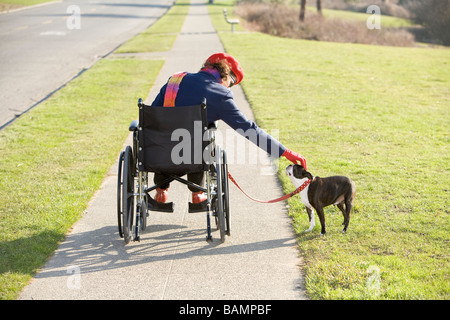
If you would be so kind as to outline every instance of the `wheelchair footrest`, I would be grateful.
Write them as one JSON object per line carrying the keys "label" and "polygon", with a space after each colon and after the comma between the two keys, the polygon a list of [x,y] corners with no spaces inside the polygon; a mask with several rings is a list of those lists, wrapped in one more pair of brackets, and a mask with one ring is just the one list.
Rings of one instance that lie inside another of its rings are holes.
{"label": "wheelchair footrest", "polygon": [[188,203],[189,205],[189,210],[188,208],[189,213],[205,212],[207,209],[207,202],[206,200],[202,202],[197,204],[194,204],[190,202]]}
{"label": "wheelchair footrest", "polygon": [[174,212],[174,206],[173,202],[167,203],[160,203],[153,199],[151,196],[147,195],[148,203],[148,210],[154,211],[167,212]]}

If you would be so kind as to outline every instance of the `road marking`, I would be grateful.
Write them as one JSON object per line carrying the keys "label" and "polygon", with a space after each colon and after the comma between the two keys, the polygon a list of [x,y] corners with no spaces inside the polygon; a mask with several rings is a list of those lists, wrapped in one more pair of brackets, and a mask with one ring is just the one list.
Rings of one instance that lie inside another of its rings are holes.
{"label": "road marking", "polygon": [[41,32],[40,35],[43,36],[65,36],[66,34],[66,32],[58,31],[48,31],[44,32]]}

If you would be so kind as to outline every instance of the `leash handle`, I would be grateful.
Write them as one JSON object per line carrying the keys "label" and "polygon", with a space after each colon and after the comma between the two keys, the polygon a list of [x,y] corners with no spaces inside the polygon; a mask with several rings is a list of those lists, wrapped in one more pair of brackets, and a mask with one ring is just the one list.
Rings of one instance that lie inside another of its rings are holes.
{"label": "leash handle", "polygon": [[231,174],[228,171],[228,176],[230,180],[234,183],[239,190],[250,199],[256,202],[263,203],[274,203],[282,201],[287,199],[299,193],[303,190],[310,184],[311,180],[309,180],[305,181],[302,185],[292,192],[288,194],[278,198],[266,201],[256,199],[247,194],[238,184]]}

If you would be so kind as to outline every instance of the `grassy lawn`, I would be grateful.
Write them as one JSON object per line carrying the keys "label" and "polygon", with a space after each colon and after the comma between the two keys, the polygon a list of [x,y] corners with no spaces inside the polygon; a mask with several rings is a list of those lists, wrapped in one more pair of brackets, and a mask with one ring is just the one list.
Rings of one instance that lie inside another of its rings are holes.
{"label": "grassy lawn", "polygon": [[19,8],[21,7],[34,5],[49,2],[55,0],[0,0],[0,12]]}
{"label": "grassy lawn", "polygon": [[54,1],[55,0],[0,0],[0,4],[9,4],[21,6],[27,6]]}
{"label": "grassy lawn", "polygon": [[54,1],[55,0],[0,0],[0,3],[5,4],[12,4],[24,6],[28,6],[42,3]]}
{"label": "grassy lawn", "polygon": [[[313,233],[303,233],[309,225],[305,209],[298,197],[289,199],[289,206],[300,248],[305,261],[305,283],[311,299],[450,299],[449,232],[450,228],[449,195],[449,165],[450,55],[450,49],[399,48],[285,39],[258,33],[230,33],[229,28],[224,26],[220,12],[225,7],[232,12],[229,2],[217,2],[209,7],[212,18],[227,51],[241,62],[246,74],[242,84],[260,126],[266,130],[279,129],[280,139],[287,147],[303,154],[313,175],[326,176],[339,174],[351,177],[357,185],[356,203],[347,234],[341,234],[343,217],[335,207],[326,208],[327,234],[321,238],[318,218]],[[294,188],[284,172],[287,161],[280,161],[279,176],[286,192],[291,192]]]}
{"label": "grassy lawn", "polygon": [[[350,20],[359,21],[365,24],[367,20],[372,14],[365,13],[355,12],[343,10],[338,10],[328,9],[322,8],[322,12],[324,17],[334,18],[338,18]],[[411,20],[390,16],[384,15],[382,12],[380,15],[380,24],[382,28],[385,27],[389,28],[392,27],[406,27],[410,26],[414,24]],[[307,6],[307,13],[310,12],[316,13],[317,12],[316,8]],[[296,6],[299,7],[299,5]]]}

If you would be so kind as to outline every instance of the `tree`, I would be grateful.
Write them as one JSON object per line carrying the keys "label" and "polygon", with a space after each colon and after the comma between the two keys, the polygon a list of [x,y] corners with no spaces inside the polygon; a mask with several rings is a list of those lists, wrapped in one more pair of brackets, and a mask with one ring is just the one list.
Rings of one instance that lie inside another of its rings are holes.
{"label": "tree", "polygon": [[320,16],[322,16],[321,1],[322,0],[316,0],[316,5],[317,11]]}
{"label": "tree", "polygon": [[300,16],[299,18],[303,23],[304,19],[306,6],[306,0],[301,0],[300,7]]}
{"label": "tree", "polygon": [[427,31],[434,37],[439,40],[445,45],[450,45],[450,0],[417,0],[413,1],[412,10],[416,17],[415,18],[416,21],[424,26]]}
{"label": "tree", "polygon": [[[306,0],[301,0],[300,5],[300,13],[299,20],[303,22],[304,20],[306,8]],[[322,16],[321,4],[321,0],[316,0],[316,5],[317,11],[320,16]]]}

